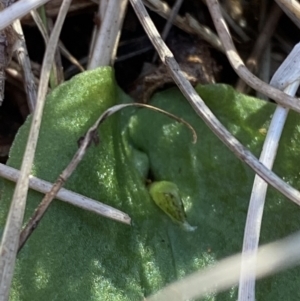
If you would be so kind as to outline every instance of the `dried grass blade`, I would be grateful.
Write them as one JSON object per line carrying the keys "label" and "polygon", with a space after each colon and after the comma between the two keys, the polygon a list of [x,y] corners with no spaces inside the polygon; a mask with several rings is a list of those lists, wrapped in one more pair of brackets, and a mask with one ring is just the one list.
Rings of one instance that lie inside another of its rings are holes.
{"label": "dried grass blade", "polygon": [[44,104],[47,90],[50,71],[59,35],[66,15],[72,0],[64,0],[62,4],[58,17],[47,48],[45,54],[41,74],[41,79],[38,94],[38,101],[34,112],[28,140],[21,168],[21,174],[16,186],[5,227],[2,238],[0,248],[0,301],[4,301],[8,300],[10,286],[13,275],[14,268],[18,245],[19,234],[23,220],[29,181],[29,177],[37,142]]}

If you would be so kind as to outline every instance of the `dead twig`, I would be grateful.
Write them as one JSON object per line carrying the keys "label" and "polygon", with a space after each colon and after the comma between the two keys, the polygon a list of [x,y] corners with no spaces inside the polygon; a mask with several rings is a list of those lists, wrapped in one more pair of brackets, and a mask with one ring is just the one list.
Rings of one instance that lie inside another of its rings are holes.
{"label": "dead twig", "polygon": [[214,23],[224,47],[226,49],[226,53],[227,57],[236,73],[251,87],[256,90],[266,95],[270,98],[274,100],[279,104],[283,106],[294,110],[300,113],[300,104],[298,100],[288,95],[281,91],[270,86],[259,79],[252,73],[248,69],[238,54],[233,43],[227,27],[223,17],[222,17],[219,4],[217,0],[206,0],[209,9]]}
{"label": "dead twig", "polygon": [[[49,76],[59,35],[66,15],[70,4],[72,0],[64,0],[61,7],[54,29],[52,32],[48,46],[45,53],[41,75],[41,79],[37,99],[37,104],[33,114],[32,122],[21,167],[20,177],[17,183],[4,229],[0,247],[0,300],[4,301],[8,300],[9,292],[15,264],[15,260],[17,252],[19,239],[19,235],[23,220],[28,190],[29,177],[34,156],[39,132],[48,84]],[[6,10],[20,3],[25,3],[21,1],[9,7]]]}
{"label": "dead twig", "polygon": [[29,0],[27,1],[19,1],[13,4],[6,8],[2,11],[0,11],[0,30],[4,29],[5,28],[9,25],[13,23],[16,19],[19,19],[28,13],[33,9],[38,7],[44,4],[50,0]]}

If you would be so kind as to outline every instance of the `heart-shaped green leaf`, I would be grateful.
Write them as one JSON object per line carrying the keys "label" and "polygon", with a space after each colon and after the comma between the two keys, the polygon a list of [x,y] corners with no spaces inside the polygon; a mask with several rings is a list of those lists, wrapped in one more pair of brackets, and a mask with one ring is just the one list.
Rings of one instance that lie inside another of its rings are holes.
{"label": "heart-shaped green leaf", "polygon": [[[191,108],[180,92],[175,88],[155,95],[151,103],[183,118],[194,126],[198,135],[198,142],[193,146],[191,133],[185,126],[156,112],[143,109],[128,109],[110,118],[100,127],[100,146],[91,146],[83,160],[66,185],[70,189],[108,204],[126,212],[132,217],[133,223],[131,227],[106,219],[59,201],[54,202],[18,257],[10,300],[139,300],[175,280],[241,250],[246,215],[254,174],[248,167],[237,159],[211,132]],[[78,75],[53,91],[47,99],[33,170],[33,174],[48,181],[54,181],[71,159],[77,148],[77,141],[104,110],[117,103],[131,100],[116,87],[111,68],[101,68]],[[237,93],[231,87],[224,85],[199,86],[197,90],[214,113],[235,136],[258,156],[275,106]],[[262,232],[262,241],[267,242],[277,239],[299,229],[299,208],[271,188],[268,194]],[[192,232],[187,232],[174,222],[151,200],[143,179],[149,166],[151,178],[157,181],[171,181],[179,187],[189,223],[198,228]],[[292,112],[284,132],[274,170],[295,187],[300,188],[299,171],[295,163],[299,157],[299,117]],[[258,282],[257,291],[257,300],[292,300],[298,293],[299,270],[294,269]],[[19,132],[11,151],[9,165],[19,169],[31,121],[30,117]],[[14,185],[8,181],[4,181],[0,212],[1,225],[5,220]],[[42,197],[38,192],[29,192],[25,221],[30,216]],[[208,296],[206,300],[236,300],[236,288],[217,296]]]}

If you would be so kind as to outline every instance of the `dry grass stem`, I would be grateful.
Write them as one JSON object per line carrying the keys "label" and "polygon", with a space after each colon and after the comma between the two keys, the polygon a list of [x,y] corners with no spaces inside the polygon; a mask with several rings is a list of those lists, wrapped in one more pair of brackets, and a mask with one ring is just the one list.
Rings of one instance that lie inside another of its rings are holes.
{"label": "dry grass stem", "polygon": [[[51,66],[53,62],[54,55],[61,29],[70,4],[72,0],[64,0],[61,7],[54,29],[51,35],[49,43],[45,53],[41,75],[41,79],[37,99],[38,100],[34,112],[28,140],[23,158],[19,180],[18,180],[11,204],[4,230],[1,242],[0,251],[0,301],[4,301],[8,300],[10,286],[13,274],[18,245],[20,229],[22,225],[28,189],[30,171],[34,157],[42,116],[48,84]],[[21,1],[11,6],[14,6],[23,1]]]}
{"label": "dry grass stem", "polygon": [[[47,44],[49,40],[49,35],[45,27],[41,18],[37,12],[36,10],[32,10],[30,13],[42,36],[46,45],[48,45]],[[58,45],[62,55],[67,59],[82,72],[86,70],[84,68],[80,63],[68,50],[63,44],[60,40],[58,43]]]}
{"label": "dry grass stem", "polygon": [[28,13],[33,9],[38,7],[44,4],[50,0],[27,0],[25,1],[19,1],[13,4],[4,10],[0,12],[0,30],[4,29],[6,27],[11,24],[17,19],[19,19]]}
{"label": "dry grass stem", "polygon": [[[241,265],[241,254],[238,254],[222,260],[210,267],[203,269],[169,285],[153,295],[142,300],[147,301],[163,301],[167,300],[178,301],[194,300],[205,296],[210,293],[215,293],[224,291],[232,287],[237,284],[239,278]],[[299,264],[300,256],[299,250],[300,246],[300,232],[279,241],[260,247],[256,258],[250,255],[245,258],[246,266],[249,271],[256,269],[257,278],[262,278],[288,268]]]}
{"label": "dry grass stem", "polygon": [[[85,210],[93,212],[107,218],[123,223],[130,225],[131,221],[130,217],[125,213],[108,205],[102,203],[66,189],[62,188],[58,193],[56,197],[57,199],[81,208]],[[29,187],[34,190],[38,191],[44,194],[51,189],[52,183],[42,180],[33,176],[30,176],[29,183]],[[13,168],[0,163],[0,176],[11,181],[16,182],[19,177],[19,170]]]}
{"label": "dry grass stem", "polygon": [[294,110],[300,113],[300,104],[298,100],[290,96],[279,90],[274,88],[257,78],[254,74],[249,71],[238,54],[233,43],[229,32],[223,17],[222,17],[219,4],[217,0],[206,0],[214,23],[224,47],[226,50],[226,54],[232,66],[236,72],[249,86],[258,91],[266,95],[270,98],[274,100],[279,104],[283,106]]}
{"label": "dry grass stem", "polygon": [[294,0],[275,0],[277,3],[287,15],[294,23],[299,29],[300,27],[300,5],[298,1]]}
{"label": "dry grass stem", "polygon": [[[239,301],[255,301],[255,269],[249,272],[245,264],[244,257],[251,253],[255,258],[258,248],[260,233],[266,195],[268,186],[266,182],[258,176],[256,174],[254,181],[248,210],[244,236],[241,271],[239,289]],[[260,157],[260,162],[272,170],[280,139],[289,110],[278,105],[272,118]],[[273,86],[277,86],[280,81],[284,87],[285,85],[290,84],[284,91],[286,93],[293,96],[295,95],[299,86],[300,76],[300,44],[298,44],[275,73],[270,83]],[[289,73],[298,75],[298,81],[290,80]],[[287,66],[290,66],[289,70],[294,71],[295,72],[286,72]]]}
{"label": "dry grass stem", "polygon": [[96,68],[100,66],[104,66],[113,64],[115,56],[121,28],[123,21],[128,1],[129,0],[112,0],[108,2],[105,12],[104,20],[100,20],[101,25],[98,31],[92,51],[92,55],[89,64],[88,69],[92,69]]}

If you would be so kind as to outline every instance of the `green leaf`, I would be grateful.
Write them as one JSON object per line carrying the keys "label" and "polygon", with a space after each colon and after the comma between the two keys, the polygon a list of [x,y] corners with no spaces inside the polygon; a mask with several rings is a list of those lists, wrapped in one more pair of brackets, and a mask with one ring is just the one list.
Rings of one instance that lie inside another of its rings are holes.
{"label": "green leaf", "polygon": [[[109,118],[100,128],[100,146],[91,146],[83,160],[66,185],[69,189],[99,200],[126,212],[132,217],[134,223],[131,227],[106,219],[59,201],[54,202],[18,257],[10,300],[140,300],[171,282],[241,250],[246,213],[254,176],[253,172],[236,158],[211,132],[195,113],[177,88],[154,95],[151,103],[173,113],[191,123],[197,131],[199,141],[193,146],[191,133],[186,127],[163,115],[144,109],[129,109]],[[77,148],[77,141],[104,110],[116,103],[131,100],[117,88],[110,68],[100,68],[77,76],[53,91],[47,100],[32,174],[49,181],[54,181],[73,156]],[[235,93],[233,89],[224,85],[212,85],[196,88],[215,114],[235,136],[255,153],[259,155],[264,136],[275,106],[261,101]],[[299,228],[299,208],[273,190],[269,189],[262,232],[262,241],[267,242],[284,236]],[[150,197],[143,181],[149,167],[151,176],[157,181],[170,181],[178,186],[185,207],[188,222],[198,228],[193,232],[187,232],[156,206]],[[299,156],[299,118],[291,112],[278,155],[275,170],[294,186],[300,188],[299,172],[295,163]],[[290,299],[299,296],[298,288],[299,274],[297,268],[259,282],[257,299],[272,300]],[[18,168],[21,162],[31,120],[30,117],[19,132],[11,151],[9,165]],[[4,180],[0,214],[1,225],[4,225],[14,185]],[[29,194],[25,221],[30,215],[43,196],[32,190]],[[236,288],[217,296],[208,296],[207,300],[236,300]]]}

